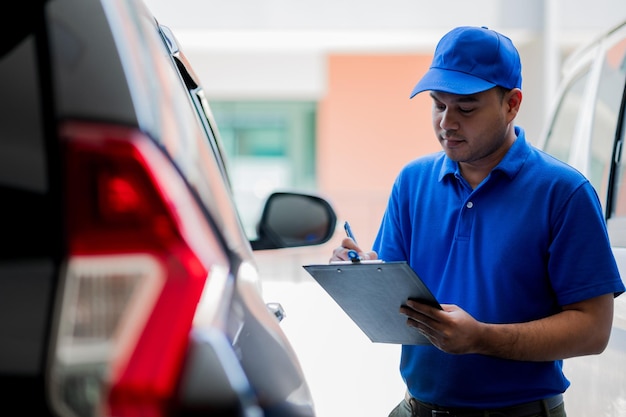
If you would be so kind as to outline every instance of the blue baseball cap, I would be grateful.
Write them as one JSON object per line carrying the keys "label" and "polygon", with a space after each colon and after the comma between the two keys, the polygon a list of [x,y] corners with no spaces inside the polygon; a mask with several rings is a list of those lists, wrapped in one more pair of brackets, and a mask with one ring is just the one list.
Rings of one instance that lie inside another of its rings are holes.
{"label": "blue baseball cap", "polygon": [[465,26],[455,28],[442,37],[436,48],[430,68],[413,89],[410,98],[423,91],[440,91],[448,93],[463,95],[474,94],[498,86],[509,89],[516,88],[521,88],[522,79],[519,53],[509,38],[497,32],[484,27],[472,27]]}

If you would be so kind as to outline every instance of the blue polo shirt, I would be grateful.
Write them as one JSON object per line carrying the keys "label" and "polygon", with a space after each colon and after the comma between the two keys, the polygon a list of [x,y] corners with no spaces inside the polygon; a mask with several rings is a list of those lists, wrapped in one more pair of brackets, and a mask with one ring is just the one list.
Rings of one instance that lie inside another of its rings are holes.
{"label": "blue polo shirt", "polygon": [[[528,144],[523,130],[516,126],[517,139],[503,159],[475,190],[463,179],[456,163],[440,152],[417,159],[404,167],[395,181],[381,225],[373,247],[384,261],[407,261],[424,281],[441,303],[458,305],[480,321],[491,323],[527,322],[557,313],[561,306],[609,293],[620,294],[624,289],[610,246],[600,203],[592,185],[576,170]],[[515,361],[480,355],[453,355],[442,352],[432,345],[403,345],[400,370],[411,394],[420,401],[451,407],[501,407],[548,397],[564,392],[570,384],[562,372],[562,361],[534,362]]]}

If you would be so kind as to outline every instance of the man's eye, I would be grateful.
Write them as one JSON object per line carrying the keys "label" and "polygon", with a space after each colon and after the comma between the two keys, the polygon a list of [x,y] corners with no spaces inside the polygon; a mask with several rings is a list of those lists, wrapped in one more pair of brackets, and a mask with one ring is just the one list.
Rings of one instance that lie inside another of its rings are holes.
{"label": "man's eye", "polygon": [[459,108],[459,111],[462,113],[466,114],[470,113],[475,109],[473,108]]}

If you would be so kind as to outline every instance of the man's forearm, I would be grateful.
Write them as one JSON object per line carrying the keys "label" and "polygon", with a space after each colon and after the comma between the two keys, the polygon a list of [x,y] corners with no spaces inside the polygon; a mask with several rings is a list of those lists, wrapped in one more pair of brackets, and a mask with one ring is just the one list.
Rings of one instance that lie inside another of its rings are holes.
{"label": "man's forearm", "polygon": [[564,307],[563,311],[552,316],[530,322],[513,324],[481,324],[476,344],[477,353],[513,360],[536,361],[547,361],[563,359],[579,356],[599,354],[605,349],[609,339],[613,317],[613,294],[608,294]]}

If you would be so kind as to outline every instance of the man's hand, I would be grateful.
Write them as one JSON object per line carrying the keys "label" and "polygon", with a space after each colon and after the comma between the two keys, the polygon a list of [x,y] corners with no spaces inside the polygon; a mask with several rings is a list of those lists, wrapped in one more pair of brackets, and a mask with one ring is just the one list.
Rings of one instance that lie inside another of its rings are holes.
{"label": "man's hand", "polygon": [[401,307],[400,312],[407,316],[407,324],[419,330],[435,346],[445,352],[453,354],[463,354],[476,353],[473,347],[476,339],[480,332],[481,324],[470,315],[458,306],[449,304],[441,304],[443,310],[412,300],[408,300],[405,306]]}
{"label": "man's hand", "polygon": [[374,260],[378,259],[377,253],[374,251],[365,252],[350,238],[344,238],[342,242],[342,246],[335,248],[329,262],[344,261],[349,261],[348,251],[352,250],[356,251],[362,260]]}

